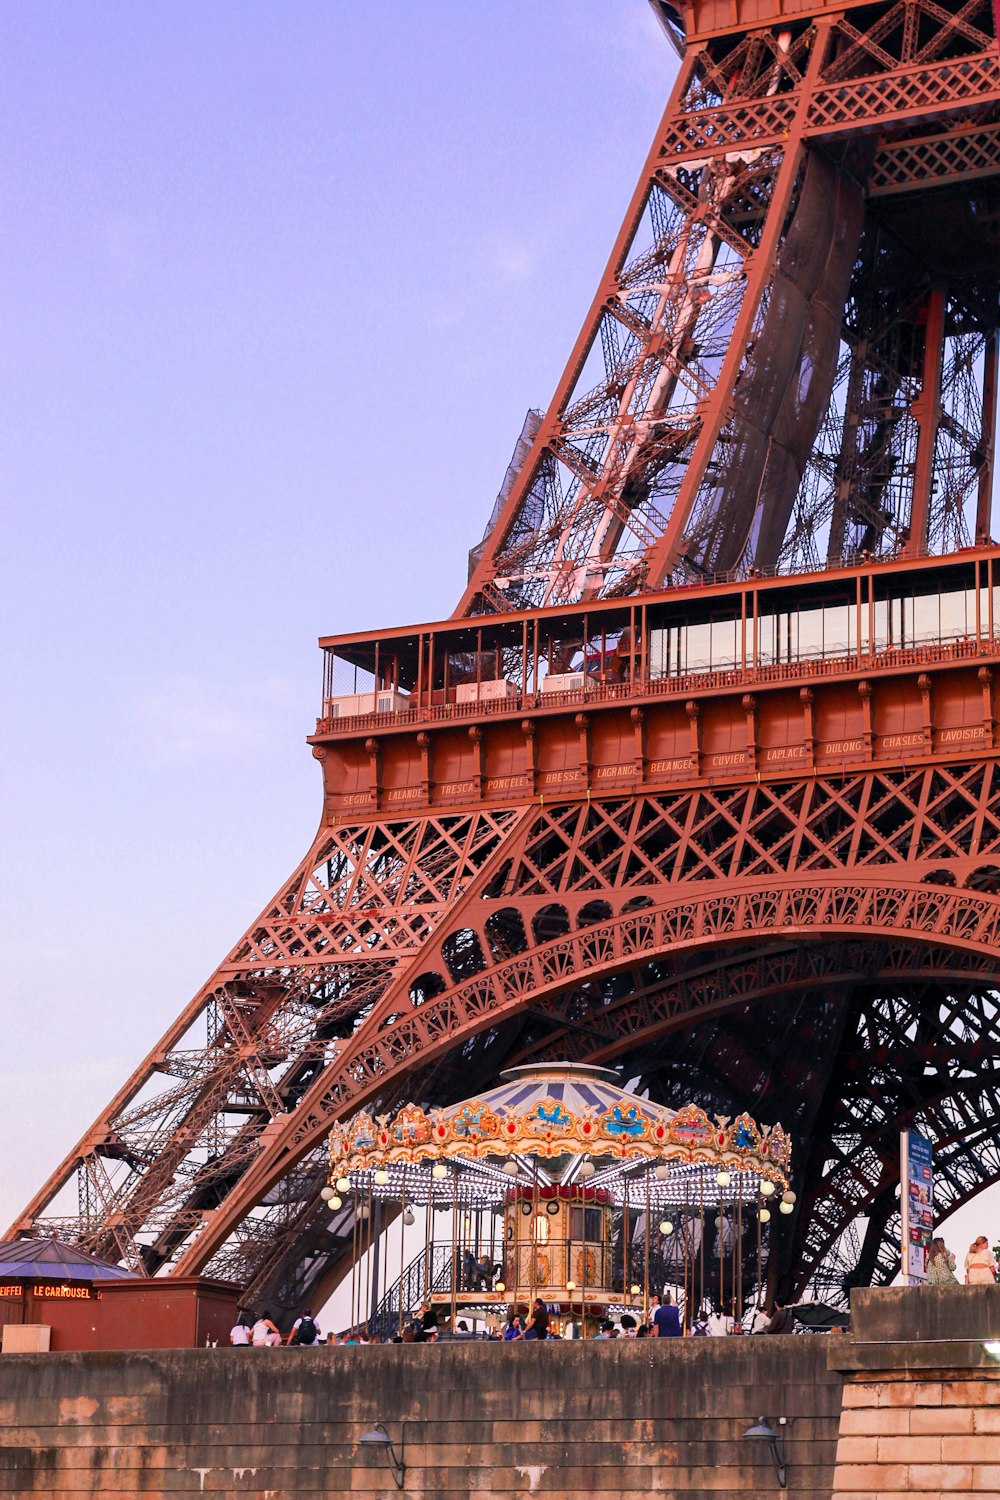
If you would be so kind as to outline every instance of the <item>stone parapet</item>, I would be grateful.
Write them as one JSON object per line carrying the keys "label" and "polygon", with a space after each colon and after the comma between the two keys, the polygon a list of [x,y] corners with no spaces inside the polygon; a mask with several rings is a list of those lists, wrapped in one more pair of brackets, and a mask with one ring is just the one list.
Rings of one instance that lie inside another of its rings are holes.
{"label": "stone parapet", "polygon": [[[993,1287],[855,1293],[855,1334],[823,1336],[276,1349],[212,1349],[4,1356],[0,1360],[0,1498],[74,1500],[78,1497],[221,1495],[273,1500],[346,1494],[373,1499],[397,1494],[388,1466],[359,1447],[360,1435],[381,1421],[405,1455],[404,1496],[484,1500],[505,1496],[559,1496],[563,1500],[709,1500],[786,1495],[791,1500],[981,1499],[1000,1496],[1000,1364],[989,1346],[998,1304]],[[782,1493],[768,1450],[742,1435],[762,1415],[780,1432],[789,1485]]]}
{"label": "stone parapet", "polygon": [[828,1350],[828,1363],[845,1377],[832,1500],[900,1500],[907,1495],[926,1500],[995,1500],[1000,1492],[1000,1351],[992,1347],[1000,1335],[1000,1287],[901,1288],[855,1293],[852,1302],[854,1332],[851,1340]]}
{"label": "stone parapet", "polygon": [[0,1361],[0,1495],[50,1497],[223,1495],[275,1500],[345,1493],[374,1499],[396,1493],[388,1466],[358,1449],[359,1436],[381,1420],[397,1444],[405,1437],[406,1497],[586,1496],[588,1500],[642,1500],[659,1493],[674,1500],[779,1493],[769,1457],[741,1435],[758,1416],[786,1420],[791,1498],[827,1500],[831,1492],[843,1377],[828,1367],[825,1337],[363,1347],[20,1356]]}

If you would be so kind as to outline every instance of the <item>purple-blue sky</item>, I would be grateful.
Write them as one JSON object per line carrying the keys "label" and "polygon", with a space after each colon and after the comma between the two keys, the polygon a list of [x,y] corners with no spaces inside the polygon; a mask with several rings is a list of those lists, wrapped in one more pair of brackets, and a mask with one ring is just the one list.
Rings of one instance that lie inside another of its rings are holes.
{"label": "purple-blue sky", "polygon": [[320,775],[304,741],[320,701],[318,634],[444,617],[453,609],[528,405],[546,405],[588,305],[668,93],[676,61],[645,0],[426,0],[420,5],[313,0],[82,4],[35,0],[0,13],[0,189],[6,226],[0,254],[3,711],[0,1233],[186,1003],[305,851],[319,817]]}
{"label": "purple-blue sky", "polygon": [[546,405],[591,297],[668,93],[676,61],[644,0],[427,0],[427,4],[261,3],[79,4],[34,0],[0,15],[0,186],[5,222],[0,275],[3,543],[2,1049],[0,1060],[0,1234],[301,858],[319,819],[320,775],[304,741],[320,699],[319,633],[447,616],[463,590],[467,549],[480,537],[528,404]]}

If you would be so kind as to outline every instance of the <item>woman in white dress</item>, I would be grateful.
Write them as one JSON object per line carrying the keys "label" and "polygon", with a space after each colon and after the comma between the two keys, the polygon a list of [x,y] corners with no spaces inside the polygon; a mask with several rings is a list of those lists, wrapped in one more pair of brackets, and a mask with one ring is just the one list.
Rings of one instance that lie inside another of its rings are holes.
{"label": "woman in white dress", "polygon": [[965,1259],[966,1284],[988,1284],[996,1281],[996,1269],[993,1255],[989,1248],[986,1236],[980,1235],[973,1242]]}

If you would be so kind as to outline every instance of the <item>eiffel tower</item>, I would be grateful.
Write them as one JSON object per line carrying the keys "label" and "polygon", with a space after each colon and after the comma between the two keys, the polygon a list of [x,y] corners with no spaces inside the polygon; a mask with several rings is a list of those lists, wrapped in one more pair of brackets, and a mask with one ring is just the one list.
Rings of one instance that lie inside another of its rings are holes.
{"label": "eiffel tower", "polygon": [[825,5],[654,0],[664,33],[682,55],[678,77],[601,282],[547,412],[529,414],[455,614],[439,623],[323,639],[323,712],[310,739],[324,782],[323,821],[300,865],[18,1219],[11,1234],[58,1234],[147,1273],[221,1275],[287,1311],[324,1298],[359,1244],[349,1203],[332,1216],[322,1200],[325,1137],[334,1119],[411,1098],[433,1106],[493,1085],[504,1066],[560,1058],[614,1064],[658,1101],[781,1120],[796,1138],[797,1205],[772,1235],[771,1258],[789,1292],[890,1280],[898,1268],[898,1131],[914,1126],[935,1141],[939,1218],[1000,1178],[997,1039],[1000,974],[1000,549],[990,540],[1000,283],[1000,58],[992,0],[885,0]]}

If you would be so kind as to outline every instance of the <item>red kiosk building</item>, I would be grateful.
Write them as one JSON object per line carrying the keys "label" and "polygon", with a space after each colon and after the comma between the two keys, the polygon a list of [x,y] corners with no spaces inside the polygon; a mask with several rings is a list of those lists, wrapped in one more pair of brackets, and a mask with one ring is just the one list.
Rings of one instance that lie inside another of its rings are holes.
{"label": "red kiosk building", "polygon": [[199,1277],[166,1280],[139,1276],[55,1239],[0,1242],[0,1319],[3,1353],[124,1349],[183,1348],[227,1341],[237,1313],[237,1289],[229,1284]]}

